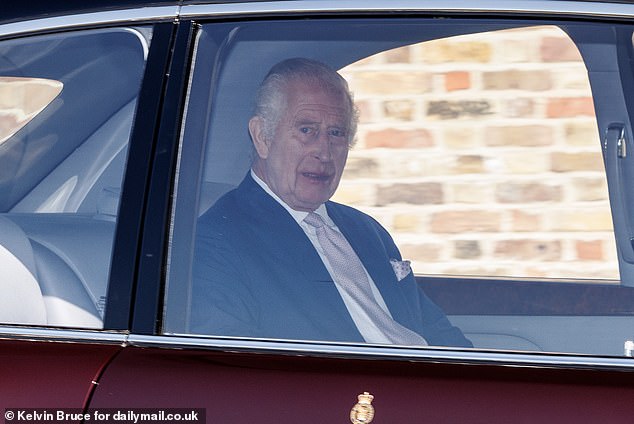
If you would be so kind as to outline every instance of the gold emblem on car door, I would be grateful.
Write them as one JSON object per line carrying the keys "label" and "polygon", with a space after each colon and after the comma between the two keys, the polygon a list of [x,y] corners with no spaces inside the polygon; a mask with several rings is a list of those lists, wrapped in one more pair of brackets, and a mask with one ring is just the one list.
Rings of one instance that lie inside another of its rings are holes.
{"label": "gold emblem on car door", "polygon": [[353,424],[368,424],[373,420],[374,416],[374,408],[371,404],[374,396],[367,392],[363,392],[365,393],[358,395],[358,401],[353,407],[350,413],[350,419]]}

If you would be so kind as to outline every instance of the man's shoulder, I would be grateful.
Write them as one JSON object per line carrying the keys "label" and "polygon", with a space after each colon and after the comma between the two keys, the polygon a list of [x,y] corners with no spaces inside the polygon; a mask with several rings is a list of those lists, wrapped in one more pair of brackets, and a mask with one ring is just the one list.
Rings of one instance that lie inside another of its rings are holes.
{"label": "man's shoulder", "polygon": [[349,225],[362,226],[369,230],[377,231],[381,235],[388,235],[388,233],[382,225],[372,216],[354,207],[333,201],[328,201],[326,204],[329,215],[337,225]]}
{"label": "man's shoulder", "polygon": [[352,219],[356,219],[370,222],[378,224],[378,223],[373,217],[366,213],[354,207],[333,201],[327,201],[326,206],[329,214],[337,216],[338,215],[344,216]]}

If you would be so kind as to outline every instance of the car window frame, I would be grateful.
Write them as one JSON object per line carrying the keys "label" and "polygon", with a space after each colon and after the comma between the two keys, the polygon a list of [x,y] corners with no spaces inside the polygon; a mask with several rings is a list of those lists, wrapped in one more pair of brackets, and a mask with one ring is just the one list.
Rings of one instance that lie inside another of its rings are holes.
{"label": "car window frame", "polygon": [[[119,10],[114,10],[5,23],[0,22],[0,40],[5,40],[59,33],[60,34],[77,31],[90,31],[110,28],[149,27],[153,29],[153,40],[149,50],[155,61],[168,54],[173,23],[177,16],[178,8],[164,6]],[[60,341],[96,342],[108,344],[121,344],[125,342],[125,331],[129,331],[130,305],[135,277],[133,267],[127,269],[121,261],[113,259],[110,265],[107,307],[103,328],[97,329],[84,329],[72,327],[55,327],[0,323],[0,338]],[[137,112],[147,109],[146,104],[156,104],[155,99],[150,98],[150,94],[160,93],[166,75],[160,67],[157,74],[155,65],[150,65],[148,56],[146,61],[138,99],[133,130],[129,140],[130,152],[128,163],[144,161],[150,163],[151,157],[142,149],[135,146],[144,145],[151,149],[155,143],[152,134],[157,118],[156,114]],[[125,182],[120,203],[127,203],[131,212],[125,212],[126,216],[120,220],[116,230],[115,239],[112,249],[120,256],[131,259],[130,262],[135,263],[140,226],[132,232],[130,222],[139,222],[142,208],[135,208],[134,203],[144,199],[143,193],[149,177],[149,170],[137,169],[137,173],[126,172],[126,178],[131,181],[136,181],[141,190],[141,195],[133,193],[132,182]],[[161,32],[165,34],[163,46],[159,40]],[[117,314],[125,316],[124,320],[112,318]],[[129,21],[132,15],[135,22]]]}
{"label": "car window frame", "polygon": [[[410,12],[409,16],[418,13],[420,17],[441,12],[450,16],[478,16],[478,13],[493,12],[496,17],[524,18],[535,13],[539,14],[539,18],[566,17],[583,20],[594,20],[599,16],[603,19],[606,15],[620,22],[627,22],[629,7],[621,5],[611,5],[598,16],[597,3],[575,4],[577,8],[573,11],[561,10],[551,1],[531,7],[523,5],[517,6],[510,11],[506,9],[502,10],[494,6],[483,6],[476,9],[446,6],[433,2],[423,7],[416,7],[409,5],[405,9]],[[299,7],[291,11],[283,11],[266,3],[262,4],[260,8],[252,8],[246,9],[229,5],[208,6],[204,5],[186,6],[182,9],[181,16],[202,22],[230,15],[239,18],[298,18],[318,17],[322,14],[328,15],[334,11],[349,12],[356,10],[368,11],[354,1],[336,5],[317,4],[310,2],[295,3]],[[157,335],[167,345],[190,346],[196,344],[209,347],[225,348],[229,346],[249,350],[286,350],[327,354],[342,350],[351,353],[372,355],[377,349],[382,350],[381,356],[393,350],[400,352],[404,350],[397,348],[377,348],[370,346],[347,346],[343,348],[339,346],[330,346],[326,343],[315,344],[302,342],[288,342],[269,340],[244,340],[228,337],[199,337],[194,335],[182,336],[165,335],[161,336]],[[586,363],[576,354],[561,354],[567,358],[563,361],[560,356],[552,356],[548,354],[532,354],[526,354],[525,358],[528,364],[532,359],[537,363],[541,362],[569,366],[574,363]],[[507,355],[500,352],[494,353],[463,352],[455,355],[464,358],[472,353],[474,357],[482,359],[482,355],[494,361]],[[381,12],[394,11],[397,4],[390,7],[378,7],[365,16],[381,16]],[[416,351],[407,357],[426,357],[427,353]],[[610,358],[604,362],[613,366],[613,362],[621,363],[620,358]],[[141,344],[149,343],[149,338],[134,339]],[[603,360],[596,359],[586,362],[595,365]],[[520,353],[514,353],[502,360],[507,361],[514,355],[525,355]],[[444,351],[440,356],[448,354]],[[347,15],[337,15],[342,18]]]}

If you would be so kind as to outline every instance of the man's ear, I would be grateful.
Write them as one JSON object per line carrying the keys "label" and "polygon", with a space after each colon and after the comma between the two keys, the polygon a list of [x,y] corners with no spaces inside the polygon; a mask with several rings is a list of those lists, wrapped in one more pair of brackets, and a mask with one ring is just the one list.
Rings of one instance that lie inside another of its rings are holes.
{"label": "man's ear", "polygon": [[249,132],[256,151],[260,159],[267,159],[269,152],[269,145],[270,141],[267,137],[265,133],[265,127],[264,118],[257,116],[253,116],[249,121]]}

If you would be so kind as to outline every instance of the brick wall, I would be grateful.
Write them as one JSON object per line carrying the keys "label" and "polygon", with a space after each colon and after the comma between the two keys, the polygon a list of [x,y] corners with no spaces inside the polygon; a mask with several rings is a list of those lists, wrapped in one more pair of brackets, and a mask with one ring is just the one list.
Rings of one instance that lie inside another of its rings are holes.
{"label": "brick wall", "polygon": [[357,144],[351,152],[344,177],[335,199],[369,212],[390,230],[405,257],[412,260],[417,272],[486,275],[603,278],[619,278],[604,172],[589,83],[577,49],[562,31],[551,26],[457,37],[403,47],[362,60],[342,70],[354,93],[361,115]]}
{"label": "brick wall", "polygon": [[62,83],[55,81],[31,78],[20,78],[2,77],[0,74],[0,143],[5,140],[26,124],[54,99],[60,92],[62,88]]}

